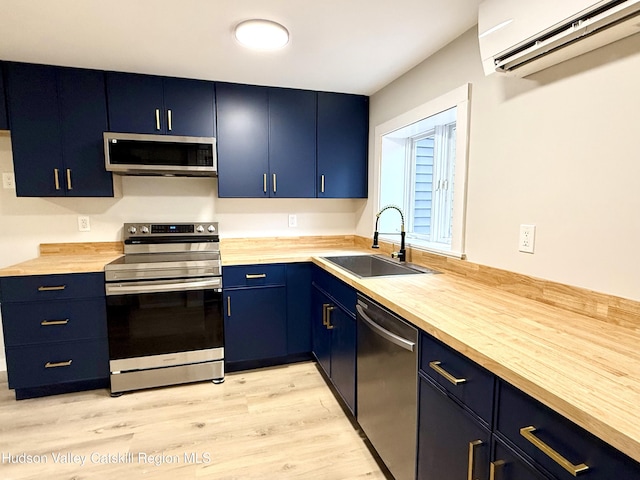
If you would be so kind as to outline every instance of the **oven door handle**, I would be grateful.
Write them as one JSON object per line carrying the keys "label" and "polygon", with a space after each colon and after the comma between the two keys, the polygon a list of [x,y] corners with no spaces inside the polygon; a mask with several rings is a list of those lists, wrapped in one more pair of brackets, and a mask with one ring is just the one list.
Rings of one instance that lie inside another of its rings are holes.
{"label": "oven door handle", "polygon": [[180,282],[163,282],[123,283],[106,283],[106,296],[115,295],[155,293],[188,291],[210,289],[221,289],[221,282],[220,278]]}

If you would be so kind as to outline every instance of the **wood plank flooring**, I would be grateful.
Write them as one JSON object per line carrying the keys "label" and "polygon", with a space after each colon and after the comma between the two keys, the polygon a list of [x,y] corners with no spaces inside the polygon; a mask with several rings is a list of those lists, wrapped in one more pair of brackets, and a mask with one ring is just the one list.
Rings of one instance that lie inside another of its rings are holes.
{"label": "wood plank flooring", "polygon": [[365,444],[361,433],[347,418],[313,362],[306,362],[283,366],[229,374],[220,386],[208,382],[129,393],[119,398],[111,398],[107,389],[17,401],[5,382],[0,385],[0,479],[133,479],[143,478],[179,480],[186,479],[312,479],[333,480],[386,478]]}

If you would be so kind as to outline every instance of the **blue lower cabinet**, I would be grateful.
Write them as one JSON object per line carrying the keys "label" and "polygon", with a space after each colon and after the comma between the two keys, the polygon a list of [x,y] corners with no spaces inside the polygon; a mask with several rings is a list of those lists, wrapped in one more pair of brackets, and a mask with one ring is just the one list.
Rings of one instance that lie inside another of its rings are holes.
{"label": "blue lower cabinet", "polygon": [[17,347],[6,347],[8,379],[9,387],[16,390],[30,388],[96,379],[105,379],[109,376],[108,359],[108,343],[106,338],[87,341],[54,343]]}
{"label": "blue lower cabinet", "polygon": [[311,344],[311,278],[313,265],[310,263],[296,263],[287,265],[286,272],[287,298],[287,355],[309,355],[312,349]]}
{"label": "blue lower cabinet", "polygon": [[441,389],[420,374],[417,470],[418,480],[445,479],[449,480],[488,479],[491,444],[491,433],[476,417]]}
{"label": "blue lower cabinet", "polygon": [[[331,381],[350,411],[355,417],[356,411],[356,349],[357,327],[355,314],[346,308],[355,309],[355,302],[356,294],[353,288],[338,280],[331,276],[331,281],[316,268],[313,273],[314,280],[311,301],[312,341],[313,353],[320,366]],[[335,296],[340,297],[342,302],[337,300]]]}
{"label": "blue lower cabinet", "polygon": [[226,289],[224,293],[225,309],[225,359],[227,363],[263,360],[287,356],[287,323],[286,286],[269,286],[258,288]]}
{"label": "blue lower cabinet", "polygon": [[520,455],[498,438],[494,438],[494,450],[493,460],[489,468],[493,471],[493,479],[508,480],[552,480],[552,477],[546,475],[540,472],[531,462]]}

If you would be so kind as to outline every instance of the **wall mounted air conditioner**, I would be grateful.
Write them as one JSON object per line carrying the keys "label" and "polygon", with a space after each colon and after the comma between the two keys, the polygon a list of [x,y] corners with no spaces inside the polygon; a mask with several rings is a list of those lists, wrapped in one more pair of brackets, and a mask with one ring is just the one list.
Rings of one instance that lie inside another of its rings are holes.
{"label": "wall mounted air conditioner", "polygon": [[496,72],[520,76],[525,76],[620,39],[640,31],[640,0],[493,0],[485,0],[480,4],[478,26],[480,51],[486,76]]}

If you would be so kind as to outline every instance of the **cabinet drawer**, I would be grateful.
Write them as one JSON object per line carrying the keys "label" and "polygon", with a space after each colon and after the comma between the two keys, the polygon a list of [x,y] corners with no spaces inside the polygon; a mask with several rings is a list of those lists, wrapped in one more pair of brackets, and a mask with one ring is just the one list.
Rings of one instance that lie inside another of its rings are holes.
{"label": "cabinet drawer", "polygon": [[6,303],[1,306],[5,345],[12,346],[95,338],[103,338],[107,337],[106,318],[106,307],[104,297],[79,300],[25,303]]}
{"label": "cabinet drawer", "polygon": [[481,367],[462,355],[426,334],[422,334],[420,349],[420,367],[424,374],[441,386],[485,421],[489,426],[492,422],[494,383],[494,376]]}
{"label": "cabinet drawer", "polygon": [[640,464],[605,443],[577,425],[507,383],[500,381],[498,391],[498,408],[496,424],[496,431],[513,444],[536,463],[540,465],[560,480],[575,478],[572,471],[582,470],[577,476],[586,480],[625,479],[640,478]]}
{"label": "cabinet drawer", "polygon": [[313,284],[329,295],[355,317],[355,307],[357,299],[357,293],[355,289],[321,268],[316,266],[313,272]]}
{"label": "cabinet drawer", "polygon": [[9,387],[13,389],[26,388],[65,383],[74,381],[107,378],[109,374],[108,357],[108,346],[107,339],[89,341],[60,343],[6,348],[8,379]]}
{"label": "cabinet drawer", "polygon": [[46,301],[50,300],[95,297],[104,296],[104,273],[64,274],[6,277],[0,278],[0,298],[2,302]]}
{"label": "cabinet drawer", "polygon": [[260,264],[258,265],[247,265],[223,267],[223,284],[224,288],[235,287],[247,287],[271,285],[285,285],[285,265],[277,264]]}

